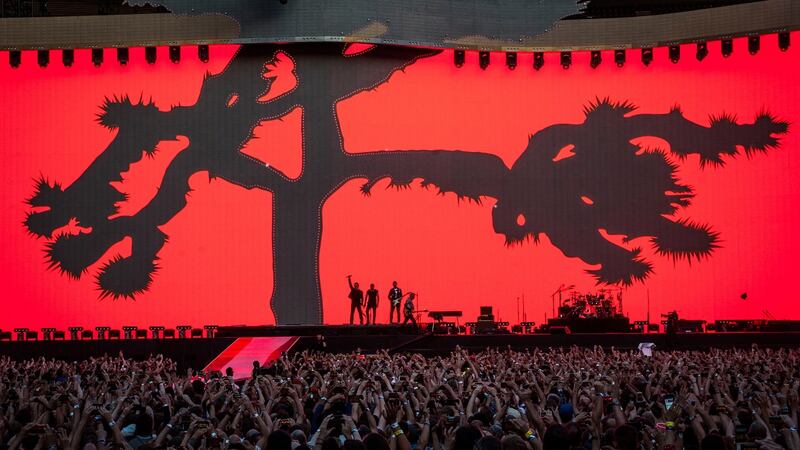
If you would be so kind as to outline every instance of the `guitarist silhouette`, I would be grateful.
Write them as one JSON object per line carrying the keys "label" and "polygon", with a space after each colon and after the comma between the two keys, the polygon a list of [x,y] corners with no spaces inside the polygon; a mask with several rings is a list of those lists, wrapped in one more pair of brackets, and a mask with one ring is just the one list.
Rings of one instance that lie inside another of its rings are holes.
{"label": "guitarist silhouette", "polygon": [[399,288],[396,281],[393,281],[392,285],[393,287],[389,290],[388,297],[390,304],[390,318],[389,323],[393,323],[394,312],[397,311],[397,323],[400,323],[401,318],[400,309],[401,302],[403,295],[402,289]]}

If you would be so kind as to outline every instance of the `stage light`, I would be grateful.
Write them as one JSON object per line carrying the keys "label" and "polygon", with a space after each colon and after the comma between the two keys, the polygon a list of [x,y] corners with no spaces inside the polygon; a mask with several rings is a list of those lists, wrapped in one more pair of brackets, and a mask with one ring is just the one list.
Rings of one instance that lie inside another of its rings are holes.
{"label": "stage light", "polygon": [[651,48],[642,48],[641,51],[641,58],[642,62],[645,66],[649,66],[649,65],[653,60],[653,49]]}
{"label": "stage light", "polygon": [[614,51],[614,58],[615,62],[618,67],[623,67],[626,61],[626,51],[623,49],[619,49]]}
{"label": "stage light", "polygon": [[533,64],[533,68],[538,71],[539,70],[543,67],[544,63],[544,54],[541,52],[535,52],[534,55]]}
{"label": "stage light", "polygon": [[37,55],[37,61],[39,66],[43,68],[47,67],[50,59],[49,50],[38,50]]}
{"label": "stage light", "polygon": [[535,322],[529,321],[524,321],[519,324],[522,328],[522,332],[528,334],[534,332],[535,324]]}
{"label": "stage light", "polygon": [[760,36],[756,35],[754,36],[749,36],[748,39],[748,50],[751,55],[756,55],[760,49]]}
{"label": "stage light", "polygon": [[14,332],[16,333],[16,340],[19,341],[23,341],[27,340],[27,333],[29,329],[27,328],[14,328]]}
{"label": "stage light", "polygon": [[146,47],[145,50],[145,58],[147,63],[149,64],[153,64],[156,62],[157,58],[157,51],[156,47]]}
{"label": "stage light", "polygon": [[782,32],[778,34],[778,41],[779,49],[782,51],[787,51],[790,46],[790,33],[788,32]]}
{"label": "stage light", "polygon": [[209,60],[209,49],[208,45],[199,45],[198,48],[198,57],[201,62],[207,63]]}
{"label": "stage light", "polygon": [[193,328],[189,325],[182,325],[178,326],[175,327],[178,331],[178,337],[179,339],[183,339],[187,338],[187,331],[189,331]]}
{"label": "stage light", "polygon": [[489,66],[490,62],[490,53],[487,51],[480,51],[479,54],[479,64],[480,68],[484,70]]}
{"label": "stage light", "polygon": [[172,62],[176,64],[180,62],[181,56],[181,50],[180,46],[170,46],[169,49],[169,57]]}
{"label": "stage light", "polygon": [[723,39],[721,42],[721,52],[723,57],[726,58],[730,56],[733,52],[733,43],[732,39]]}
{"label": "stage light", "polygon": [[602,55],[601,51],[595,50],[596,51],[591,51],[590,58],[590,67],[594,69],[598,67],[602,62]]}
{"label": "stage light", "polygon": [[80,340],[80,334],[83,330],[83,327],[68,327],[68,330],[70,334],[70,340]]}
{"label": "stage light", "polygon": [[162,335],[163,330],[164,331],[165,327],[163,326],[150,326],[149,328],[151,332],[151,338],[154,339],[158,339],[163,336]]}
{"label": "stage light", "polygon": [[517,53],[515,52],[507,52],[506,55],[506,63],[507,67],[511,70],[515,69],[517,65]]}
{"label": "stage light", "polygon": [[123,332],[123,336],[126,340],[134,338],[134,334],[138,328],[135,326],[123,326],[122,328]]}
{"label": "stage light", "polygon": [[45,328],[41,328],[41,330],[43,334],[43,340],[47,341],[52,340],[56,329],[51,327],[43,327]]}
{"label": "stage light", "polygon": [[104,56],[104,52],[102,48],[94,48],[91,52],[92,63],[93,63],[95,67],[99,67],[103,62]]}
{"label": "stage light", "polygon": [[699,42],[698,44],[697,42],[696,53],[696,58],[698,61],[702,61],[708,54],[708,50],[707,43],[705,42]]}
{"label": "stage light", "polygon": [[669,58],[672,63],[678,63],[680,59],[681,50],[680,46],[670,46],[668,51],[669,53]]}
{"label": "stage light", "polygon": [[21,52],[18,50],[11,50],[9,53],[9,63],[11,67],[15,69],[19,67],[21,63]]}
{"label": "stage light", "polygon": [[461,68],[464,64],[465,60],[465,51],[463,50],[455,50],[454,53],[454,64],[457,68]]}
{"label": "stage light", "polygon": [[99,326],[94,328],[97,332],[97,339],[100,340],[106,340],[108,337],[108,333],[111,329],[110,327],[106,326]]}
{"label": "stage light", "polygon": [[119,47],[121,48],[117,48],[117,59],[120,65],[127,65],[127,64],[129,60],[129,49],[126,47]]}
{"label": "stage light", "polygon": [[560,60],[562,68],[567,69],[571,66],[572,61],[572,57],[571,52],[567,51],[564,51],[560,53]]}
{"label": "stage light", "polygon": [[219,327],[216,325],[205,325],[204,327],[206,334],[206,338],[214,338]]}
{"label": "stage light", "polygon": [[62,64],[66,67],[70,67],[73,65],[74,61],[74,50],[72,49],[65,49],[63,50],[62,51]]}

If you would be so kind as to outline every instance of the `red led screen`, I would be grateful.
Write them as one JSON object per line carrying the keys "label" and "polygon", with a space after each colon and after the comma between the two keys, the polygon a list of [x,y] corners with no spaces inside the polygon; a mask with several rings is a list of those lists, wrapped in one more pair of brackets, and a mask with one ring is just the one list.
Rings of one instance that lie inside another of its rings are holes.
{"label": "red led screen", "polygon": [[524,304],[527,320],[539,323],[552,315],[552,293],[564,283],[585,294],[619,281],[626,313],[634,320],[645,319],[649,299],[651,319],[673,308],[683,317],[700,319],[759,318],[800,319],[795,279],[800,251],[800,192],[797,124],[800,120],[797,82],[800,47],[779,52],[776,35],[767,35],[757,56],[748,54],[746,40],[735,40],[733,55],[723,59],[719,42],[709,43],[709,56],[697,62],[694,46],[683,46],[680,63],[670,63],[666,48],[655,49],[653,62],[645,68],[637,51],[629,51],[623,68],[613,64],[613,52],[603,52],[603,64],[592,70],[587,52],[574,53],[570,69],[561,68],[558,54],[546,54],[544,68],[534,71],[531,54],[520,54],[516,70],[505,67],[503,53],[492,54],[488,69],[480,70],[476,53],[468,52],[463,68],[454,67],[452,50],[435,55],[382,49],[349,49],[327,44],[279,47],[211,46],[210,63],[199,62],[194,48],[186,47],[178,65],[160,47],[156,64],[146,64],[142,47],[131,49],[128,65],[118,65],[113,50],[106,50],[104,65],[94,67],[89,50],[77,50],[73,67],[64,68],[56,51],[48,68],[38,68],[35,52],[23,52],[21,67],[10,69],[7,52],[0,52],[0,122],[4,151],[0,230],[3,311],[0,327],[244,324],[276,323],[270,301],[279,276],[282,323],[315,322],[320,295],[325,324],[344,323],[349,313],[347,274],[366,287],[373,282],[381,294],[378,321],[388,321],[387,291],[393,281],[418,295],[420,309],[463,310],[466,321],[475,318],[481,305],[493,305],[497,317],[515,323]]}

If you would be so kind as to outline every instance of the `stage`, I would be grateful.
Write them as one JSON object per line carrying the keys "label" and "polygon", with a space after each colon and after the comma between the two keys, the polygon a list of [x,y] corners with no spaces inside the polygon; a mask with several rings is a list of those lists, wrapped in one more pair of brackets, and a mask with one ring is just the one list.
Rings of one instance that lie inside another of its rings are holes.
{"label": "stage", "polygon": [[114,355],[120,352],[129,357],[144,358],[151,354],[160,353],[177,361],[181,370],[204,367],[240,339],[279,337],[298,337],[287,350],[289,354],[310,350],[338,353],[372,353],[382,349],[391,352],[415,352],[430,356],[446,354],[457,346],[472,351],[480,351],[490,347],[517,350],[561,348],[573,346],[591,346],[614,347],[621,350],[634,349],[642,342],[653,342],[657,349],[694,350],[707,350],[711,348],[748,348],[754,344],[764,347],[800,347],[800,332],[758,332],[683,333],[672,335],[657,333],[511,334],[473,335],[442,335],[423,332],[419,329],[394,325],[371,326],[305,326],[221,327],[214,338],[172,339],[131,339],[59,341],[0,341],[0,355],[20,359],[44,357],[73,361],[101,355]]}

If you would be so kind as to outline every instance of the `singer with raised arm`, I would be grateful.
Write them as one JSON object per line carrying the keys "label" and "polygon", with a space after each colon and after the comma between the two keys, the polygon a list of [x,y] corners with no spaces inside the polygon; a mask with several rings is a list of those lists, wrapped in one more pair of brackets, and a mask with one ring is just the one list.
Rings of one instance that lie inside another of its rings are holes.
{"label": "singer with raised arm", "polygon": [[364,300],[364,296],[363,291],[359,289],[359,282],[352,283],[352,275],[348,275],[347,278],[350,289],[349,297],[351,301],[350,322],[351,326],[353,324],[354,312],[358,311],[359,321],[362,326],[364,322],[362,306]]}
{"label": "singer with raised arm", "polygon": [[402,289],[398,288],[397,281],[393,281],[392,285],[393,287],[389,290],[388,297],[390,305],[390,317],[389,324],[393,323],[394,312],[397,311],[397,323],[399,324],[401,320],[400,310],[401,300],[403,296]]}

